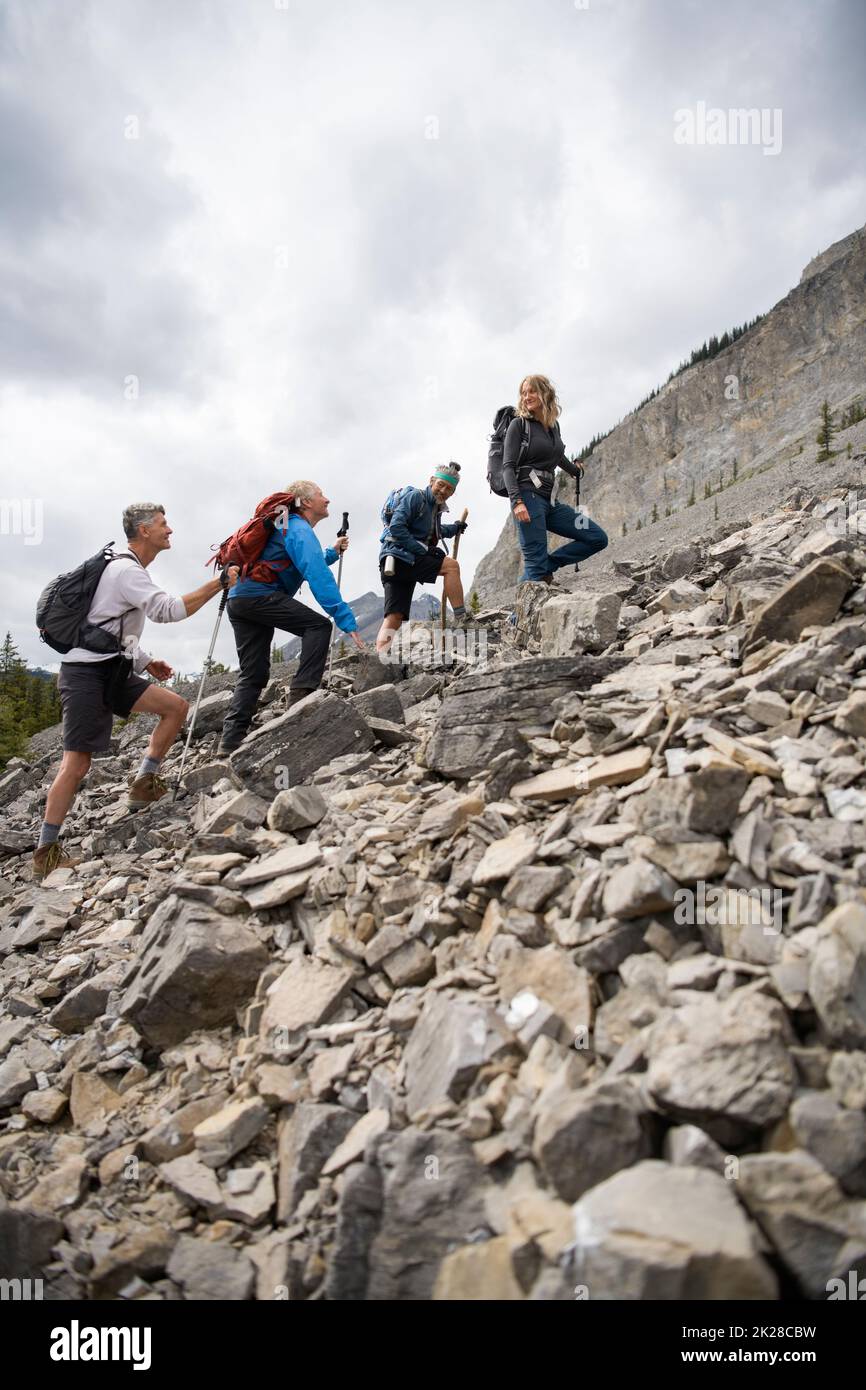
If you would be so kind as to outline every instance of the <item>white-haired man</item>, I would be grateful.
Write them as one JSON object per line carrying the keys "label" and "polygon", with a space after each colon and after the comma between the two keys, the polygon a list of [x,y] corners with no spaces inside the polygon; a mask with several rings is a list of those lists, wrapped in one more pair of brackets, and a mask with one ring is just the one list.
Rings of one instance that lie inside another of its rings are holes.
{"label": "white-haired man", "polygon": [[129,788],[128,803],[132,809],[144,808],[166,794],[166,784],[157,776],[161,763],[184,723],[189,705],[179,694],[143,679],[145,671],[157,681],[169,680],[173,668],[144,651],[139,644],[146,618],[162,623],[186,619],[236,577],[236,567],[183,597],[174,597],[156,586],[146,570],[159,553],[170,548],[171,531],[161,504],[132,504],[123,512],[123,528],[129,546],[106,566],[97,587],[86,619],[118,637],[121,653],[107,656],[82,647],[72,648],[62,659],[58,684],[63,714],[63,759],[46,800],[45,815],[33,861],[34,876],[39,880],[55,869],[79,863],[64,852],[59,837],[62,824],[89,769],[93,754],[108,751],[114,716],[141,712],[158,715],[144,759]]}
{"label": "white-haired man", "polygon": [[240,669],[232,703],[224,722],[219,752],[223,757],[236,749],[245,737],[270,673],[270,655],[275,629],[302,637],[299,665],[290,685],[289,704],[294,704],[319,687],[326,663],[332,627],[328,619],[293,598],[303,582],[307,582],[316,600],[362,652],[366,648],[357,631],[357,622],[349,605],[343,599],[329,568],[348,545],[348,538],[342,535],[324,553],[313,529],[328,516],[329,500],[317,483],[299,479],[285,489],[294,499],[291,509],[277,522],[258,561],[267,571],[272,565],[271,578],[242,578],[230,591],[227,607],[236,640]]}

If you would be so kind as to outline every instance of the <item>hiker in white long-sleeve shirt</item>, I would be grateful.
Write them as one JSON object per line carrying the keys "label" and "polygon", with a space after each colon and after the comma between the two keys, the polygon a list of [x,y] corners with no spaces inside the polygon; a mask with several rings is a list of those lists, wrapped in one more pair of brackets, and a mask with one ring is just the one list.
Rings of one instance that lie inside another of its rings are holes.
{"label": "hiker in white long-sleeve shirt", "polygon": [[95,753],[108,751],[114,715],[128,717],[133,711],[158,715],[143,762],[129,789],[128,803],[133,810],[151,804],[167,793],[165,783],[157,776],[161,762],[184,723],[189,705],[179,694],[143,679],[143,672],[162,682],[173,676],[172,668],[143,649],[140,644],[146,618],[161,623],[180,621],[190,616],[238,575],[235,567],[183,597],[174,597],[154,584],[147,568],[160,552],[169,549],[171,532],[162,505],[147,503],[128,506],[122,517],[129,548],[111,560],[99,580],[87,617],[89,623],[98,624],[120,640],[120,654],[106,655],[75,646],[63,656],[58,682],[63,714],[63,760],[46,799],[45,815],[33,861],[34,877],[41,879],[57,867],[68,867],[80,862],[65,854],[59,839],[60,829]]}

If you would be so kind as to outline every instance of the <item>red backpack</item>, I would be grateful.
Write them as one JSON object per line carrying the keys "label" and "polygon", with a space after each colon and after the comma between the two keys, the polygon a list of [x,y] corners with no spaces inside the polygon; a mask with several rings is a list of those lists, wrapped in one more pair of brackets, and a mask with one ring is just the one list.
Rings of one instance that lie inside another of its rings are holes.
{"label": "red backpack", "polygon": [[293,494],[285,492],[269,495],[258,504],[253,517],[222,543],[207,563],[221,569],[233,564],[240,567],[240,579],[248,578],[258,582],[273,583],[278,572],[291,565],[289,559],[265,562],[260,559],[267,543],[277,526],[285,530],[294,498]]}

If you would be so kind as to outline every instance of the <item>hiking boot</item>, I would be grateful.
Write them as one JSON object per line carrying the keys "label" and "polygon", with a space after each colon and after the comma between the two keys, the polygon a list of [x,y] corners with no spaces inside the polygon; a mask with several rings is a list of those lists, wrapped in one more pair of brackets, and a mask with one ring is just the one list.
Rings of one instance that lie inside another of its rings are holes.
{"label": "hiking boot", "polygon": [[221,738],[217,750],[217,758],[223,758],[228,757],[241,746],[245,735],[241,735],[240,737],[232,739]]}
{"label": "hiking boot", "polygon": [[151,805],[166,795],[169,789],[167,784],[156,774],[150,773],[136,778],[130,786],[127,801],[128,806],[132,809],[138,809]]}
{"label": "hiking boot", "polygon": [[57,841],[36,849],[32,858],[33,874],[34,880],[42,880],[57,868],[69,868],[74,867],[81,863],[80,859],[70,857],[63,848],[61,841]]}
{"label": "hiking boot", "polygon": [[287,708],[290,707],[304,699],[308,696],[313,693],[316,688],[290,687],[287,704]]}

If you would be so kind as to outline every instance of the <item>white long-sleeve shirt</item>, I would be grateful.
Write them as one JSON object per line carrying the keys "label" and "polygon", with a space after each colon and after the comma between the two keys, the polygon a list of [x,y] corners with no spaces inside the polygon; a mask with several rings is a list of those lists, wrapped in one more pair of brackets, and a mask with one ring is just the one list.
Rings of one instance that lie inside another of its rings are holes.
{"label": "white long-sleeve shirt", "polygon": [[[89,622],[104,624],[104,630],[120,637],[122,616],[123,649],[133,660],[133,669],[140,674],[154,658],[139,645],[146,618],[162,623],[180,621],[188,616],[183,599],[171,595],[156,586],[137,557],[128,552],[111,561],[106,567],[99,581],[87,617]],[[89,662],[111,660],[111,654],[104,655],[76,646],[63,656],[64,662]]]}

